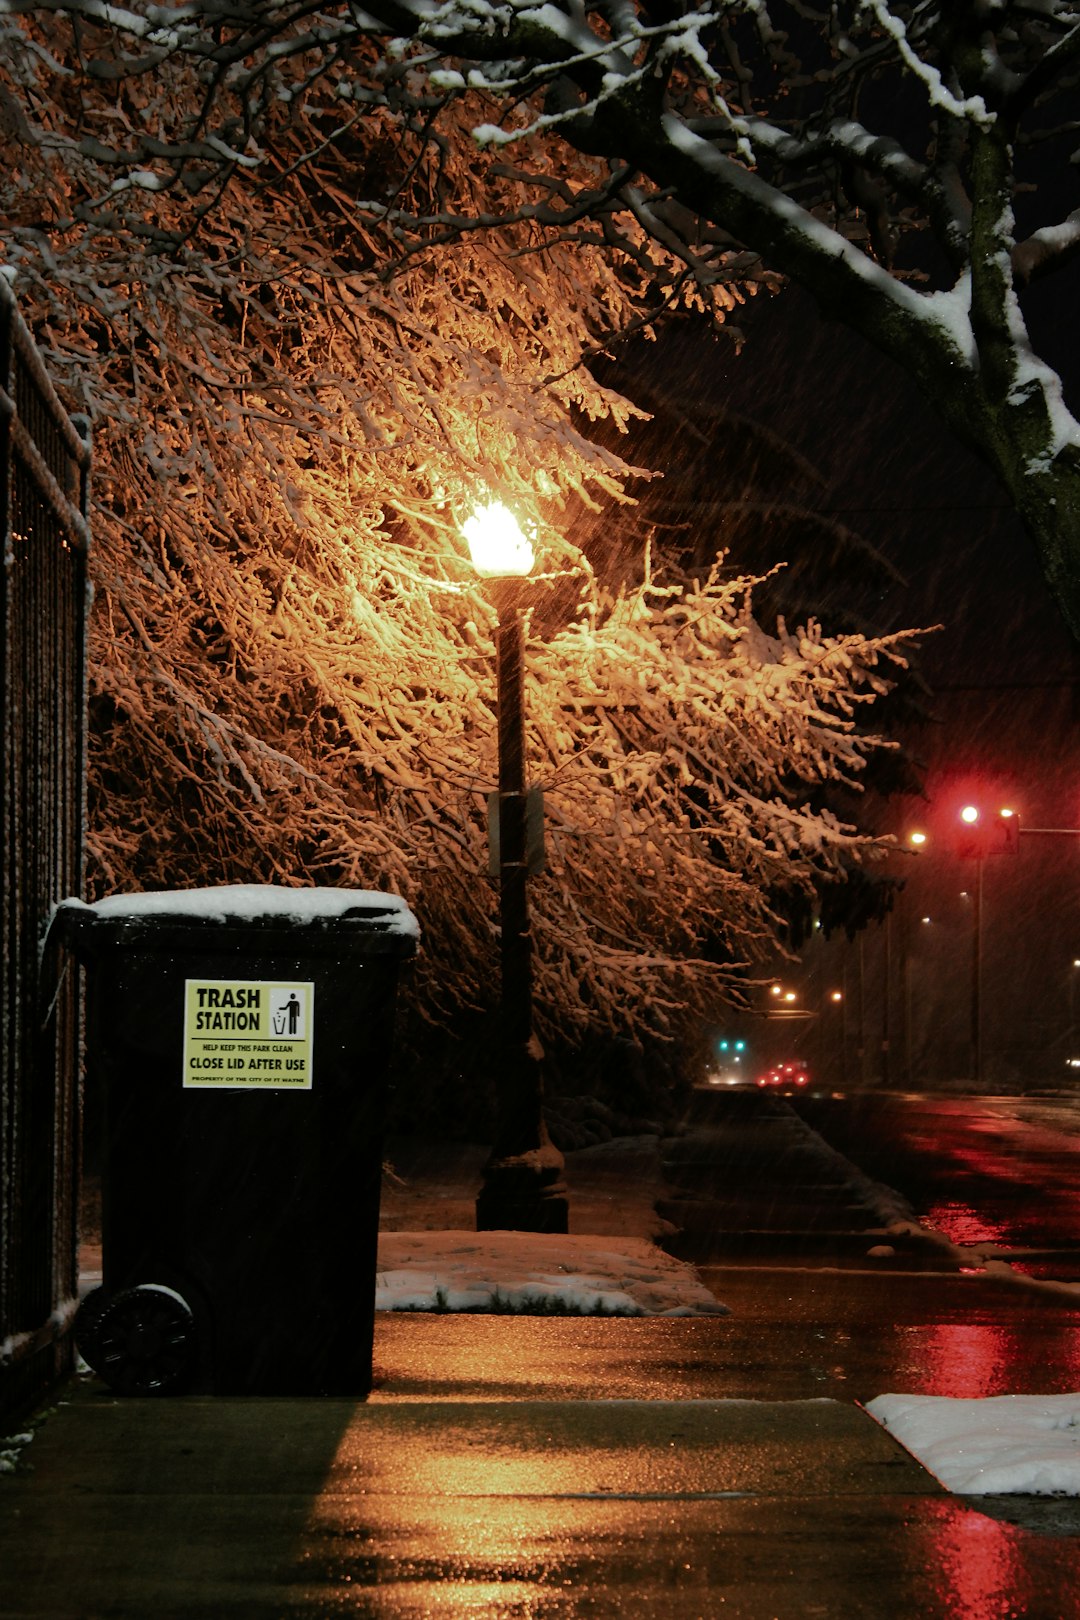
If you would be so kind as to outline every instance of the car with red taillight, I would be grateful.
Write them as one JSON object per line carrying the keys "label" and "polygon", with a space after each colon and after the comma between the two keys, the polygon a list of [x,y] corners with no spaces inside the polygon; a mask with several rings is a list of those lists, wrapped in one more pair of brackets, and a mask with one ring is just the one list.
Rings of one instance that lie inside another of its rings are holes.
{"label": "car with red taillight", "polygon": [[807,1091],[810,1086],[810,1076],[807,1066],[796,1060],[772,1065],[758,1075],[756,1085],[760,1089],[783,1095],[794,1095]]}

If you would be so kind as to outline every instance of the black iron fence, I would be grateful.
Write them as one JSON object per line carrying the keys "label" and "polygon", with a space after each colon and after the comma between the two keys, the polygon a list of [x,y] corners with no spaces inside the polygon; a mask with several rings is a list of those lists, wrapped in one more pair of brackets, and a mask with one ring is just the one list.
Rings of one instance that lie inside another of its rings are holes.
{"label": "black iron fence", "polygon": [[0,1008],[0,1411],[24,1407],[69,1365],[70,1329],[77,1284],[79,1113],[78,1075],[79,999],[73,974],[42,995],[38,964],[43,932],[55,900],[82,892],[85,794],[85,637],[87,586],[89,442],[62,408],[4,277],[0,277],[0,532],[5,556],[0,585],[0,714],[4,766],[0,786],[0,860],[2,864],[2,1004]]}

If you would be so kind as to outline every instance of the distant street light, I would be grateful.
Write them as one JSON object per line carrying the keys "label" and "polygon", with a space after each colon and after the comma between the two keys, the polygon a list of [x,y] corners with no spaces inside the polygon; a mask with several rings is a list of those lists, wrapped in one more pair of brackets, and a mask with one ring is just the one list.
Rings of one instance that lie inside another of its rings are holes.
{"label": "distant street light", "polygon": [[500,899],[500,1035],[496,1081],[497,1113],[495,1138],[476,1203],[476,1228],[558,1233],[569,1230],[563,1156],[550,1140],[543,1114],[543,1050],[533,1028],[532,944],[528,911],[523,667],[525,616],[521,603],[522,582],[534,564],[533,547],[512,513],[499,502],[478,508],[461,527],[477,572],[486,579],[498,616],[496,635],[498,753],[498,868]]}
{"label": "distant street light", "polygon": [[973,888],[971,1006],[972,1081],[978,1087],[982,1079],[983,891],[986,856],[1007,853],[1015,855],[1019,849],[1020,823],[1016,810],[1007,806],[999,807],[995,818],[983,819],[980,805],[966,804],[960,809],[959,818],[964,828],[959,837],[957,852],[962,858],[974,859],[976,872]]}
{"label": "distant street light", "polygon": [[980,849],[976,856],[976,878],[974,887],[972,932],[973,944],[972,970],[971,1013],[972,1078],[975,1087],[982,1085],[982,1020],[983,918],[984,857]]}
{"label": "distant street light", "polygon": [[[896,889],[893,902],[884,919],[884,983],[882,1005],[881,1076],[883,1085],[889,1085],[893,1077],[892,1007],[894,979],[894,911],[899,935],[899,980],[902,1048],[901,1057],[904,1081],[910,1085],[912,1066],[911,1046],[911,955],[909,933],[908,905],[905,882]],[[913,828],[904,835],[905,855],[923,855],[931,845],[928,834],[920,828]]]}
{"label": "distant street light", "polygon": [[[837,988],[829,992],[828,1001],[835,1010],[834,1019],[834,1043],[836,1055],[839,1061],[836,1066],[841,1084],[846,1087],[847,1081],[847,1011],[844,990]],[[826,1041],[823,1033],[821,1046],[824,1053]]]}

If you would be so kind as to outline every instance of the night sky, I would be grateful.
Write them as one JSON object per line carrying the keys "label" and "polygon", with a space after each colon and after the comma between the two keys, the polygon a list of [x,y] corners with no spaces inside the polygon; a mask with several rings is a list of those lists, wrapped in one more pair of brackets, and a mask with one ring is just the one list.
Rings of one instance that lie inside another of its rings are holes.
{"label": "night sky", "polygon": [[[934,847],[919,861],[891,858],[906,881],[902,913],[893,923],[892,1075],[910,1059],[915,1081],[946,1078],[964,1071],[970,1047],[973,863],[956,859],[953,833],[960,804],[971,797],[1019,809],[1023,827],[1080,828],[1080,690],[1078,653],[1042,578],[1034,550],[1002,489],[973,453],[957,442],[907,376],[847,328],[821,319],[808,296],[793,288],[775,298],[758,297],[740,320],[747,339],[739,355],[728,339],[678,325],[651,351],[651,364],[688,408],[706,401],[769,428],[813,463],[825,481],[814,503],[883,551],[902,578],[876,586],[870,609],[881,628],[942,625],[923,645],[918,665],[929,688],[929,719],[903,739],[922,769],[926,796],[891,801],[884,822],[901,837],[915,824],[929,829]],[[1024,836],[1019,858],[988,860],[984,867],[982,1016],[987,1075],[1006,1087],[1061,1079],[1076,1039],[1078,992],[1072,961],[1080,952],[1080,838]],[[1080,406],[1080,362],[1066,283],[1043,298],[1032,319],[1038,347],[1064,371],[1073,410]],[[864,1037],[871,1076],[880,1062],[885,932],[876,927],[862,941]],[[818,943],[803,956],[802,981],[811,997],[845,976],[853,1009],[858,946]],[[907,958],[909,1013],[899,1004],[900,959]],[[843,602],[849,586],[837,575],[837,602]]]}

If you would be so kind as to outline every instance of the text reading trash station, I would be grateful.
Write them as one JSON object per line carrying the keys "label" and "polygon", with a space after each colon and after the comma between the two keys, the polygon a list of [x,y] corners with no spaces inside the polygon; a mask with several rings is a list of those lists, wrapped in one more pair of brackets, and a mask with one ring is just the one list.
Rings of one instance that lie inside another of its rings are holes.
{"label": "text reading trash station", "polygon": [[186,980],[183,1052],[183,1087],[188,1088],[249,1089],[311,1089],[314,1010],[314,985],[309,982]]}

